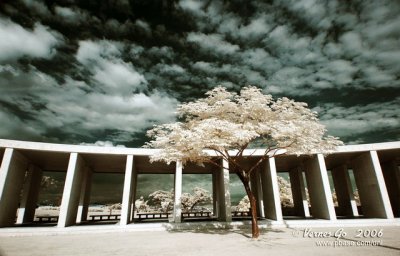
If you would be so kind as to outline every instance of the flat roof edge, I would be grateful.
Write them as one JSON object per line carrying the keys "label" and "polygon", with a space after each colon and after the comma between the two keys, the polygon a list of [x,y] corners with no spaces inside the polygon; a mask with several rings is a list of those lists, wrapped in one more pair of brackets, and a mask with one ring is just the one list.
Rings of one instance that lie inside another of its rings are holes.
{"label": "flat roof edge", "polygon": [[116,147],[99,146],[83,145],[61,144],[53,143],[35,142],[14,140],[0,139],[0,147],[5,148],[25,149],[30,150],[48,151],[57,152],[62,152],[69,153],[73,152],[80,153],[106,154],[137,155],[151,155],[158,151],[157,149],[136,148]]}
{"label": "flat roof edge", "polygon": [[[11,148],[29,150],[60,152],[69,153],[74,152],[78,153],[99,154],[133,155],[144,156],[151,155],[157,152],[158,149],[135,148],[115,147],[108,147],[96,146],[82,145],[62,144],[52,143],[36,142],[4,139],[0,139],[0,148]],[[400,141],[396,141],[392,142],[388,142],[368,144],[349,145],[339,146],[336,151],[331,153],[342,153],[355,152],[374,151],[381,150],[400,149]],[[245,155],[250,155],[257,156],[263,154],[265,150],[259,149],[247,149]]]}

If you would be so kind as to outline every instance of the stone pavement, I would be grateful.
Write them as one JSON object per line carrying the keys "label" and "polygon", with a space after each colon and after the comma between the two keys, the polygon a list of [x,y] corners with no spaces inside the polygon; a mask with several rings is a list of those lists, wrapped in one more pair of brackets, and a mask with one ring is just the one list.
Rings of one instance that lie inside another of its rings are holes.
{"label": "stone pavement", "polygon": [[0,240],[0,256],[23,256],[28,255],[37,256],[49,255],[53,256],[70,255],[76,256],[83,255],[144,255],[227,255],[231,256],[242,255],[361,255],[400,255],[400,227],[382,226],[384,227],[364,227],[356,228],[352,227],[334,228],[284,228],[263,230],[259,239],[255,240],[249,238],[250,230],[238,228],[234,230],[198,230],[164,231],[157,230],[151,231],[130,231],[116,230],[108,232],[95,232],[87,233],[77,232],[45,234],[37,235],[17,234],[1,235]]}

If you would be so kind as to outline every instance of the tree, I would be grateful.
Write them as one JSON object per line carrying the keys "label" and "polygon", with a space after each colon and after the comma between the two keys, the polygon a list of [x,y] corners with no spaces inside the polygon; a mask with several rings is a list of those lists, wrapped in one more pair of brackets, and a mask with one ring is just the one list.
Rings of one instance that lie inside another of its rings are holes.
{"label": "tree", "polygon": [[245,196],[240,200],[238,204],[235,208],[236,211],[241,212],[248,212],[250,209],[250,202],[248,197],[247,195]]}
{"label": "tree", "polygon": [[278,182],[278,186],[279,188],[281,205],[284,207],[292,207],[294,206],[293,202],[293,198],[290,184],[287,180],[282,177],[278,176],[277,178]]}
{"label": "tree", "polygon": [[[243,184],[250,201],[252,214],[252,237],[256,239],[259,235],[259,229],[257,223],[257,206],[255,197],[250,185],[250,177],[260,165],[264,163],[268,158],[278,154],[310,154],[327,152],[334,150],[336,146],[343,144],[337,138],[325,135],[326,131],[325,127],[319,123],[316,112],[310,110],[306,103],[296,102],[285,97],[274,100],[271,95],[264,95],[260,89],[253,87],[245,87],[241,89],[240,94],[229,92],[224,87],[217,87],[206,93],[207,97],[179,105],[177,111],[180,121],[173,123],[157,125],[146,134],[153,139],[144,146],[161,149],[151,157],[151,161],[162,161],[168,164],[180,160],[184,166],[188,161],[200,164],[209,163],[237,174]],[[263,153],[251,167],[244,164],[245,152],[248,147],[261,149]],[[221,160],[216,159],[215,155],[227,162],[229,166],[223,165]]]}
{"label": "tree", "polygon": [[113,210],[121,210],[122,208],[122,204],[120,203],[114,203],[116,204],[111,204],[107,205],[108,211],[109,209],[109,214],[111,215]]}
{"label": "tree", "polygon": [[196,186],[193,190],[193,194],[187,193],[183,193],[181,197],[181,202],[182,208],[184,212],[188,212],[192,211],[195,207],[197,205],[203,203],[210,202],[212,199],[207,190],[197,187]]}
{"label": "tree", "polygon": [[150,210],[150,206],[146,203],[148,203],[148,201],[144,201],[144,200],[143,196],[139,196],[141,197],[135,201],[135,209],[138,213],[141,212],[149,212]]}
{"label": "tree", "polygon": [[150,194],[149,197],[153,204],[154,204],[160,207],[158,208],[161,209],[161,212],[167,212],[172,210],[174,201],[174,190],[169,191],[157,190]]}
{"label": "tree", "polygon": [[[211,201],[212,199],[207,190],[198,187],[194,187],[192,195],[191,193],[183,193],[181,197],[181,205],[184,212],[189,212],[193,210],[195,206],[201,203],[205,203]],[[157,190],[150,194],[149,197],[154,205],[158,206],[161,212],[167,212],[172,210],[174,201],[174,190],[169,191]]]}

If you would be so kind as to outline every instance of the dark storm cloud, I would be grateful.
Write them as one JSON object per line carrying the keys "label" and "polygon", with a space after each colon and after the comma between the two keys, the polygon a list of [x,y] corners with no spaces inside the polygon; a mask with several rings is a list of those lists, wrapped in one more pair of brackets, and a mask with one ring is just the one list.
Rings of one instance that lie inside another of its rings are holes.
{"label": "dark storm cloud", "polygon": [[153,124],[174,121],[174,107],[179,103],[200,97],[209,89],[220,84],[235,90],[247,84],[256,85],[277,96],[285,95],[310,103],[311,107],[320,112],[321,118],[332,134],[341,136],[346,143],[378,142],[400,139],[399,107],[400,75],[400,5],[398,1],[318,1],[314,0],[265,2],[261,1],[145,1],[123,0],[93,1],[45,1],[22,0],[2,2],[0,20],[0,116],[3,124],[0,129],[0,137],[5,138],[72,143],[123,144],[130,146],[141,146],[144,141],[144,131]]}

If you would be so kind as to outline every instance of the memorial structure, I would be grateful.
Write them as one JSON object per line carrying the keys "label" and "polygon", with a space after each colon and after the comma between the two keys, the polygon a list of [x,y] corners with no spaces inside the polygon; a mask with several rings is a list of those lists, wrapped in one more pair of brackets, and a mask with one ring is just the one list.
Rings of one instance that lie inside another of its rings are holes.
{"label": "memorial structure", "polygon": [[[190,164],[183,167],[180,162],[168,165],[156,162],[150,163],[149,158],[157,149],[86,146],[31,142],[0,139],[0,227],[8,227],[33,222],[43,171],[66,172],[66,176],[57,225],[58,229],[87,221],[92,177],[93,173],[121,173],[124,177],[122,207],[119,226],[134,225],[133,216],[138,174],[160,174],[167,173],[175,175],[174,183],[175,199],[171,222],[178,223],[182,221],[180,198],[182,191],[182,176],[187,173],[194,174],[212,174],[213,215],[216,222],[232,222],[231,204],[229,184],[229,172],[210,165],[200,166]],[[383,143],[341,146],[334,152],[328,155],[316,154],[311,156],[279,155],[271,158],[258,169],[250,184],[255,188],[260,218],[279,223],[285,223],[285,215],[281,205],[277,177],[278,172],[287,172],[290,179],[294,206],[291,214],[302,220],[321,219],[333,223],[338,219],[353,219],[354,221],[368,219],[396,220],[400,215],[400,141]],[[258,159],[257,151],[246,151],[248,162]],[[337,196],[338,206],[334,205],[329,177],[332,177],[332,183]],[[357,188],[360,199],[360,206],[356,205],[353,193]],[[354,176],[355,184],[351,183],[350,172]],[[306,197],[306,187],[309,195],[309,203]]]}

